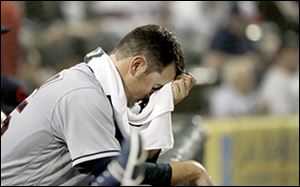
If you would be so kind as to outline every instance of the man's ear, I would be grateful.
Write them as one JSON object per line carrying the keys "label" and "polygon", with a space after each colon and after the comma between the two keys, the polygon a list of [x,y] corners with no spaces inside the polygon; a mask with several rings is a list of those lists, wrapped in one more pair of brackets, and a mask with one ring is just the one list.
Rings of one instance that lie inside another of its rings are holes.
{"label": "man's ear", "polygon": [[141,56],[136,56],[134,57],[133,57],[130,63],[129,70],[131,75],[137,77],[141,76],[147,69],[147,63],[145,57]]}

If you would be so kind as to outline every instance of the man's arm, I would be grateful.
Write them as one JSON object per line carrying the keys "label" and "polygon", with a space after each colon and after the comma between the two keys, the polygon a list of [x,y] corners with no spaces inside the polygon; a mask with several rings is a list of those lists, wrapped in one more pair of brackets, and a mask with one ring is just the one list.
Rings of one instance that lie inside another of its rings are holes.
{"label": "man's arm", "polygon": [[[182,184],[195,185],[201,185],[203,186],[214,185],[214,184],[211,178],[208,174],[205,168],[199,163],[195,161],[190,160],[188,161],[183,161],[173,162],[169,164],[163,163],[152,163],[146,162],[146,171],[145,178],[143,183],[154,185],[178,185]],[[190,74],[183,73],[176,77],[172,85],[174,104],[178,103],[186,97],[191,89],[196,83],[196,79]],[[153,158],[157,154],[159,150],[148,150],[148,160]]]}
{"label": "man's arm", "polygon": [[179,185],[206,186],[210,186],[214,185],[212,178],[208,174],[205,168],[199,163],[195,161],[190,160],[186,161],[180,161],[169,163],[153,163],[145,162],[145,176],[144,180],[142,184],[156,185],[160,186],[161,185],[165,186],[174,185]]}
{"label": "man's arm", "polygon": [[[170,163],[170,164],[172,171],[172,175],[170,183],[170,185],[178,185],[183,184],[196,185],[205,186],[214,185],[214,184],[211,178],[208,174],[206,170],[201,164],[197,162],[192,160],[187,160],[189,161],[182,161],[174,162]],[[182,73],[176,77],[172,85],[174,104],[178,103],[186,97],[189,93],[189,92],[195,84],[196,80],[191,74],[187,73]]]}
{"label": "man's arm", "polygon": [[183,161],[173,162],[170,164],[172,168],[172,172],[171,185],[175,185],[186,184],[194,186],[210,186],[214,185],[214,183],[208,173],[206,169],[199,163],[195,161],[191,160],[186,160],[188,161]]}
{"label": "man's arm", "polygon": [[[190,160],[188,161],[180,161],[169,163],[157,163],[145,162],[143,167],[145,168],[145,177],[142,184],[157,185],[186,185],[209,186],[214,185],[214,184],[211,178],[208,174],[205,168],[199,163],[195,161]],[[85,167],[86,171],[90,171],[84,173],[89,173],[95,176],[97,176],[105,170],[106,170],[108,163],[117,158],[106,158],[95,160],[88,164],[83,164],[86,166],[88,165],[93,167]],[[115,178],[111,175],[103,175],[98,177],[103,178],[97,182],[97,178],[90,178],[89,181],[96,184],[120,184],[121,182],[120,180]]]}

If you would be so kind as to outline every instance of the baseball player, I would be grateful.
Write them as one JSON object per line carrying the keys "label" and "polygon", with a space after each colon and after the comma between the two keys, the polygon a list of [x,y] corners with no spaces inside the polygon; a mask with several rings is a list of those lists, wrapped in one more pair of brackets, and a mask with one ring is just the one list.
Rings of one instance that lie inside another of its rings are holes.
{"label": "baseball player", "polygon": [[[136,28],[126,35],[116,47],[111,55],[107,55],[103,50],[96,50],[93,54],[89,54],[89,59],[100,57],[101,61],[93,66],[88,62],[76,65],[55,75],[37,89],[16,108],[6,119],[3,125],[6,129],[1,138],[1,185],[60,185],[83,172],[97,177],[106,170],[108,164],[120,154],[120,142],[131,133],[126,129],[129,125],[124,123],[126,115],[122,114],[123,109],[129,106],[133,106],[136,102],[149,98],[152,93],[159,89],[179,75],[184,67],[183,55],[178,42],[171,32],[159,25],[147,25]],[[145,177],[142,183],[153,185],[173,185],[180,184],[203,185],[211,185],[212,181],[202,165],[194,161],[182,161],[170,163],[155,163],[160,149],[154,149],[149,151],[148,161],[144,163],[145,169]],[[173,96],[176,103],[185,97],[190,89],[195,84],[195,80],[190,75],[181,75],[181,80],[173,83]]]}

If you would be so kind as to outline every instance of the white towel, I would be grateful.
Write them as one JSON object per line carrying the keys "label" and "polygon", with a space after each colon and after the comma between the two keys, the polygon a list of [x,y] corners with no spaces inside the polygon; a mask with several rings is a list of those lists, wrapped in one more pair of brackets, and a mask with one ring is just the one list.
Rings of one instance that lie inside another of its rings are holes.
{"label": "white towel", "polygon": [[165,85],[158,91],[155,92],[150,96],[149,101],[146,107],[140,112],[140,106],[137,102],[128,112],[129,122],[132,124],[137,125],[141,125],[146,124],[153,120],[155,118],[164,113],[168,112],[173,111],[174,108],[172,91],[171,82],[170,82]]}
{"label": "white towel", "polygon": [[138,104],[129,110],[128,111],[128,119],[130,124],[136,126],[143,125],[139,127],[141,136],[143,141],[144,149],[148,150],[155,149],[162,149],[162,154],[173,147],[174,143],[172,128],[171,113],[174,109],[173,97],[172,90],[172,83],[170,82],[165,85],[159,90],[155,92],[150,96],[149,101],[146,107],[139,114],[140,108]]}
{"label": "white towel", "polygon": [[171,113],[174,109],[173,97],[172,93],[171,82],[166,84],[159,90],[152,94],[146,107],[139,113],[139,105],[137,104],[131,109],[127,107],[127,100],[121,78],[115,66],[107,54],[105,54],[101,48],[97,48],[98,52],[104,53],[97,58],[97,55],[88,62],[88,66],[92,68],[97,79],[101,84],[106,95],[110,95],[113,107],[115,118],[122,134],[126,135],[130,133],[130,129],[135,128],[139,129],[143,142],[143,147],[145,150],[156,149],[162,149],[162,153],[172,148],[174,144],[174,140],[172,130]]}

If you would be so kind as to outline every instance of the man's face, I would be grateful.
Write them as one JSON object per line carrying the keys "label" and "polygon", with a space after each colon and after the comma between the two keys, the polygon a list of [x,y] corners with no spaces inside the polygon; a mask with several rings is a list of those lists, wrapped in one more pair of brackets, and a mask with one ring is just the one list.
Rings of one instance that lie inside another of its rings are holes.
{"label": "man's face", "polygon": [[171,81],[175,79],[176,71],[175,65],[174,63],[169,65],[160,73],[156,72],[146,73],[139,73],[141,74],[136,73],[127,83],[127,92],[128,106],[133,106],[134,103],[140,100],[142,100],[150,97],[150,96],[154,91],[159,90],[162,86]]}

